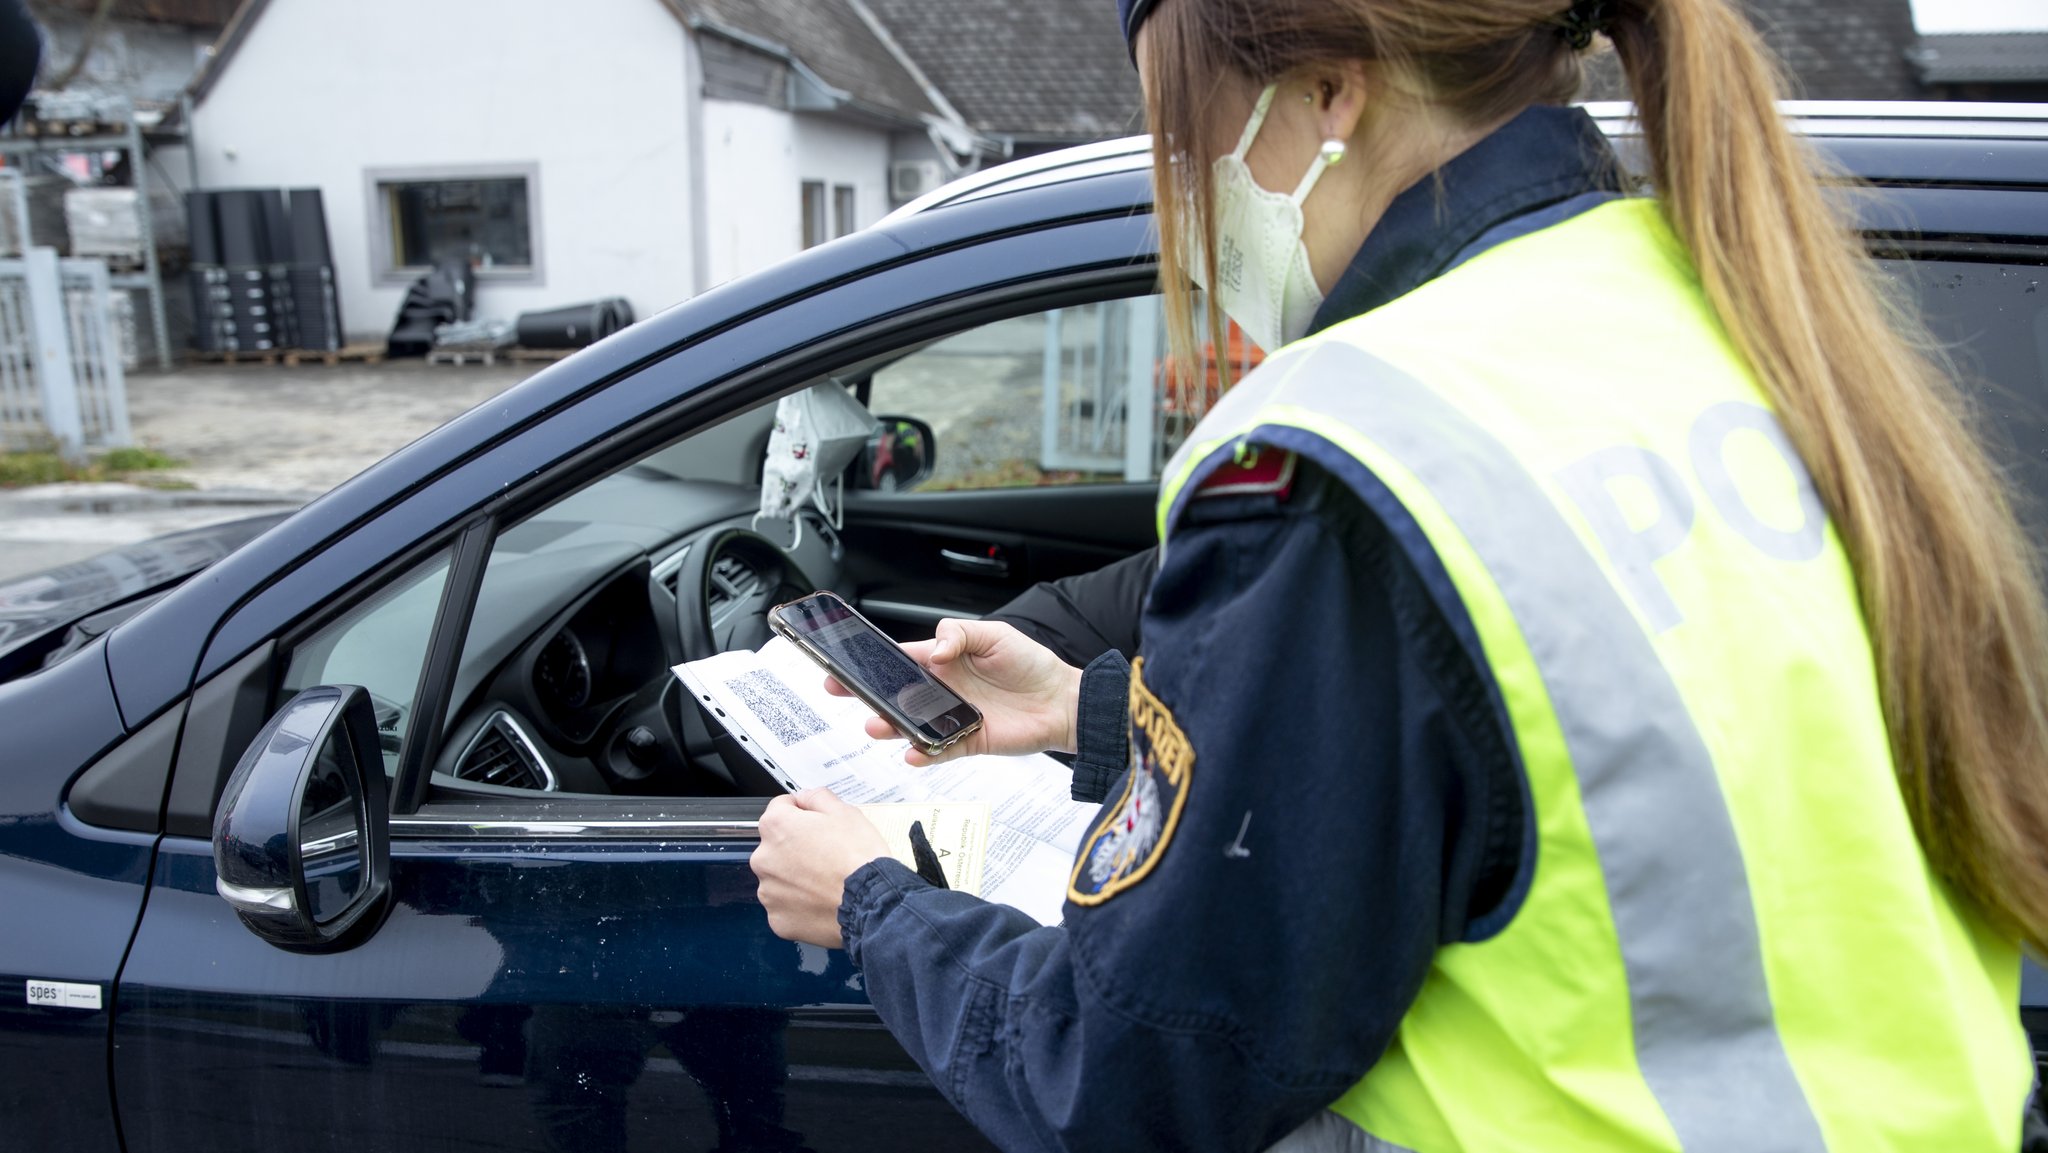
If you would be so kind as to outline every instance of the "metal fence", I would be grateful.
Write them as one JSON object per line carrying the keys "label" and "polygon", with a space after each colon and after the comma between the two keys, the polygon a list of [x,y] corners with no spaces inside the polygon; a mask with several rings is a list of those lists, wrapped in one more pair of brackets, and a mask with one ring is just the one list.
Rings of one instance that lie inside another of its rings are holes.
{"label": "metal fence", "polygon": [[1200,379],[1175,384],[1166,368],[1167,347],[1161,297],[1148,296],[1053,310],[1045,314],[1041,416],[1041,469],[1122,475],[1129,482],[1152,481],[1218,393],[1218,357],[1232,361],[1223,367],[1234,380],[1256,364],[1246,349],[1226,344],[1220,352],[1209,338],[1204,310],[1196,310],[1196,340],[1204,350],[1205,363],[1194,367]]}
{"label": "metal fence", "polygon": [[21,448],[51,443],[71,457],[88,449],[132,444],[125,392],[125,379],[109,274],[105,264],[89,260],[59,260],[51,248],[31,248],[22,259],[0,260],[0,448]]}

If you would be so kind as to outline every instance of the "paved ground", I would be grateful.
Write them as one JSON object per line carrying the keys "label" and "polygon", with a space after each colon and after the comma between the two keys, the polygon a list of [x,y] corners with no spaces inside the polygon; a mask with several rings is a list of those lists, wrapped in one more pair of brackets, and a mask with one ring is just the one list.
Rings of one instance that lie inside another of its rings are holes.
{"label": "paved ground", "polygon": [[187,463],[162,477],[194,486],[190,491],[159,491],[127,485],[51,485],[0,493],[0,580],[62,564],[156,535],[304,503],[447,420],[529,376],[539,365],[437,366],[408,361],[374,366],[196,366],[169,373],[138,373],[127,377],[131,424],[138,442]]}
{"label": "paved ground", "polygon": [[539,364],[442,366],[414,360],[382,364],[266,368],[254,366],[196,366],[172,373],[130,376],[128,385],[131,421],[138,440],[188,464],[171,475],[205,490],[264,491],[308,496],[323,492],[448,420],[533,374]]}

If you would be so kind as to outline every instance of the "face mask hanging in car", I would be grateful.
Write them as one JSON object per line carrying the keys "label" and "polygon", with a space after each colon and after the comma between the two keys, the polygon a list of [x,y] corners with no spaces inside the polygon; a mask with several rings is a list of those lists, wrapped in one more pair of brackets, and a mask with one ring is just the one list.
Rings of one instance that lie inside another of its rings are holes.
{"label": "face mask hanging in car", "polygon": [[[790,519],[793,536],[788,548],[795,549],[802,540],[802,521],[793,514],[808,496],[835,529],[842,523],[844,473],[877,429],[877,420],[845,387],[832,380],[779,400],[764,464],[761,505],[753,523],[757,530],[761,519]],[[838,486],[838,507],[826,496],[827,481]]]}

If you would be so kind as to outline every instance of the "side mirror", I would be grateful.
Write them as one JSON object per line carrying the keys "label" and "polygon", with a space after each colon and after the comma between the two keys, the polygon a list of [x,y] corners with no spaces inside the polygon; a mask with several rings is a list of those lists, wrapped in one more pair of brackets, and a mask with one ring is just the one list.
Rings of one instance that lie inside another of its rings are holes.
{"label": "side mirror", "polygon": [[389,860],[387,788],[371,694],[360,686],[320,686],[301,691],[268,722],[238,763],[224,789],[215,816],[213,838],[217,890],[251,931],[270,943],[295,952],[340,951],[358,943],[377,927],[389,901]]}
{"label": "side mirror", "polygon": [[926,422],[902,416],[879,416],[877,431],[871,435],[854,465],[849,487],[874,491],[895,491],[915,488],[933,474],[936,461],[936,446],[931,426]]}

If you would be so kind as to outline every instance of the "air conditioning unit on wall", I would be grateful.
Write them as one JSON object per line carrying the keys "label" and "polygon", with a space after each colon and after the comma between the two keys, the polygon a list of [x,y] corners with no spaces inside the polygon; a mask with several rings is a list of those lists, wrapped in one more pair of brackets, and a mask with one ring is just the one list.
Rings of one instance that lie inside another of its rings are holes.
{"label": "air conditioning unit on wall", "polygon": [[915,199],[938,188],[946,181],[945,167],[938,160],[893,161],[890,166],[890,195],[892,200],[900,203]]}

